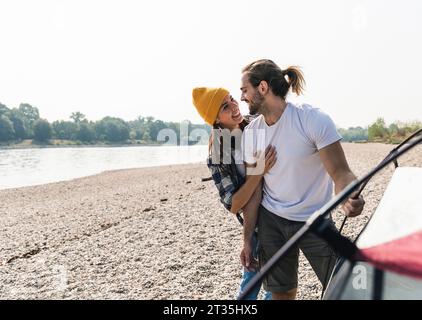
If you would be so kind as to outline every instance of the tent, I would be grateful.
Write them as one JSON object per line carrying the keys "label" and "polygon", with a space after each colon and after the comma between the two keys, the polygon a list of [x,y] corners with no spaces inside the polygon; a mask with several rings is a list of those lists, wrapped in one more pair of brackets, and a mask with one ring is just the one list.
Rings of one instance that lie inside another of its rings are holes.
{"label": "tent", "polygon": [[356,246],[359,250],[352,261],[343,259],[339,260],[335,268],[323,299],[422,299],[422,203],[420,199],[422,187],[422,168],[407,167],[396,169],[390,182],[375,212],[356,242]]}

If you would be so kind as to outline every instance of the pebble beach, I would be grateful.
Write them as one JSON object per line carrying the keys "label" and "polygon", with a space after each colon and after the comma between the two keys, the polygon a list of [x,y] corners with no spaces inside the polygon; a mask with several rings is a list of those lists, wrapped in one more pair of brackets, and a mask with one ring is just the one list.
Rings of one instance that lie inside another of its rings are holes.
{"label": "pebble beach", "polygon": [[[212,180],[202,181],[210,175],[205,164],[179,165],[111,171],[87,177],[37,186],[0,190],[0,299],[234,299],[241,277],[241,267],[239,256],[242,243],[242,229],[234,215],[226,211],[219,201],[217,190]],[[365,210],[361,216],[348,220],[343,233],[351,238],[355,238],[376,208],[393,173],[394,167],[390,166],[372,179],[363,193],[366,203]],[[351,169],[358,177],[367,172],[382,160],[394,146],[382,144],[362,144],[344,143],[343,147]],[[308,262],[302,255],[300,261],[298,299],[319,299],[322,289]],[[403,166],[422,166],[422,149],[420,145],[401,158],[398,163]],[[341,208],[332,213],[338,228],[344,218]]]}

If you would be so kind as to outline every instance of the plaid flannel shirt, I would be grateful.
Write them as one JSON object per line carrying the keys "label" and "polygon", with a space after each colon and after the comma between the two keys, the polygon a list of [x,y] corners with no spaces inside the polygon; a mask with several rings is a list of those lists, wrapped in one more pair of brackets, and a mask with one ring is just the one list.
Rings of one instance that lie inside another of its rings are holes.
{"label": "plaid flannel shirt", "polygon": [[212,161],[212,156],[209,156],[207,160],[207,165],[212,175],[215,184],[218,190],[221,202],[227,210],[231,211],[232,199],[233,195],[241,186],[245,181],[244,177],[237,172],[235,161],[232,155],[230,164],[214,164]]}

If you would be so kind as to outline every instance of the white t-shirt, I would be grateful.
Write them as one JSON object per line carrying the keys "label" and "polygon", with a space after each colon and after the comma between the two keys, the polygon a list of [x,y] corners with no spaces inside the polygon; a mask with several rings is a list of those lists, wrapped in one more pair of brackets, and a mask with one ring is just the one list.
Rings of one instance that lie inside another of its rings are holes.
{"label": "white t-shirt", "polygon": [[268,126],[262,115],[257,118],[246,127],[242,139],[242,147],[245,163],[255,163],[254,153],[258,151],[264,151],[269,144],[276,146],[277,160],[273,168],[264,177],[262,205],[271,212],[286,219],[294,221],[306,221],[314,212],[318,210],[330,200],[333,194],[333,182],[324,167],[317,151],[341,139],[331,118],[319,109],[306,104],[297,105],[288,102],[286,108],[278,121],[273,126]]}
{"label": "white t-shirt", "polygon": [[247,176],[246,175],[246,169],[243,160],[242,150],[238,149],[236,149],[236,150],[232,152],[233,157],[235,161],[237,172],[243,177]]}

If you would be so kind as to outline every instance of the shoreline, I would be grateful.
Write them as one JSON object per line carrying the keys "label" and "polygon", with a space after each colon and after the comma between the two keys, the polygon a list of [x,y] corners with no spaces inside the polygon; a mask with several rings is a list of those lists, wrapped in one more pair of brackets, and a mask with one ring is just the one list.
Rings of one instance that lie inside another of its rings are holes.
{"label": "shoreline", "polygon": [[171,168],[181,166],[188,166],[192,165],[193,166],[206,164],[201,162],[192,162],[194,163],[174,164],[170,165],[166,164],[151,166],[131,168],[113,169],[109,170],[105,170],[87,175],[61,180],[37,184],[12,187],[0,188],[0,192],[6,190],[17,189],[37,187],[58,183],[62,183],[71,182],[75,180],[94,177],[95,176],[107,173],[115,173],[128,170],[135,170],[152,169],[150,170],[168,167]]}
{"label": "shoreline", "polygon": [[[130,147],[151,147],[174,146],[182,146],[180,145],[173,145],[151,144],[103,144],[81,145],[74,145],[70,144],[68,145],[30,145],[18,146],[20,145],[4,146],[0,145],[0,150],[16,150],[35,149],[58,148],[109,148]],[[200,146],[197,144],[193,145],[185,145],[188,146]]]}
{"label": "shoreline", "polygon": [[70,145],[38,145],[16,146],[0,146],[0,150],[9,150],[30,149],[35,149],[56,148],[85,148],[90,147],[94,148],[105,147],[132,147],[153,146],[160,146],[158,145],[146,145],[126,144],[104,145],[99,144],[87,145],[72,145],[68,144]]}

